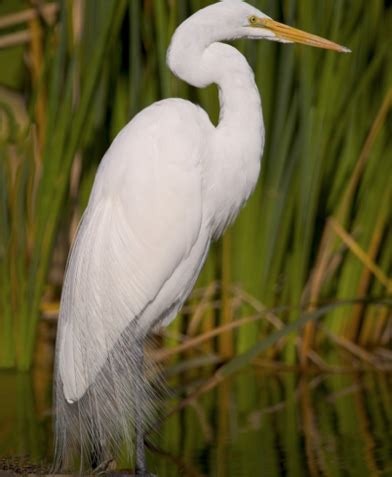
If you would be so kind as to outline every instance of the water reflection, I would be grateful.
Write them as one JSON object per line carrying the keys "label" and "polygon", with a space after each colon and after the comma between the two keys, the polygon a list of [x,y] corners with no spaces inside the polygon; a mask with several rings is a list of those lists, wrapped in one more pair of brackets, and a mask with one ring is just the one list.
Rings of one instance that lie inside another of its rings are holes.
{"label": "water reflection", "polygon": [[[153,440],[153,449],[149,454],[151,469],[161,477],[188,476],[192,477],[209,476],[220,477],[333,476],[392,476],[392,407],[390,402],[392,375],[375,373],[314,376],[300,376],[296,374],[267,375],[255,370],[249,370],[204,396],[190,406],[166,420]],[[39,386],[30,374],[1,373],[0,378],[0,456],[15,456],[30,455],[33,461],[50,459],[51,447],[50,384],[48,380]]]}
{"label": "water reflection", "polygon": [[47,408],[42,411],[38,402],[38,397],[36,392],[34,392],[34,383],[31,374],[27,373],[22,374],[17,374],[9,372],[2,372],[0,375],[0,456],[24,456],[29,455],[33,461],[39,461],[45,459],[47,455],[49,446],[51,419]]}
{"label": "water reflection", "polygon": [[217,476],[261,476],[265,477],[286,476],[383,476],[392,475],[392,409],[389,399],[392,384],[390,375],[383,374],[343,375],[330,375],[314,377],[299,377],[295,374],[267,375],[255,372],[248,372],[223,385],[209,396],[205,396],[196,406],[186,409],[182,414],[174,416],[166,423],[160,439],[161,447],[169,451],[171,455],[179,456],[192,467],[181,474],[169,459],[154,455],[151,461],[161,477],[178,475]]}

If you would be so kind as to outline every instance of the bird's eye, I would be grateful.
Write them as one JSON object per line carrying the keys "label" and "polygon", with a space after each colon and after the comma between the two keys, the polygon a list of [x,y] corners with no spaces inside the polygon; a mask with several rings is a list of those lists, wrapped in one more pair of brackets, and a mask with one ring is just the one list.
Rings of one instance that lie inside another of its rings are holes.
{"label": "bird's eye", "polygon": [[250,16],[249,18],[249,22],[252,26],[253,25],[257,23],[257,17],[255,16]]}

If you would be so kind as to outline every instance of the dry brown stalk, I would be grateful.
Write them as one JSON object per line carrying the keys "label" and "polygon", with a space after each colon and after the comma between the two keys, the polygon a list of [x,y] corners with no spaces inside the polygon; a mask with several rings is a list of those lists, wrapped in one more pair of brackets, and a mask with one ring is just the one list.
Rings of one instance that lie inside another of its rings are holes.
{"label": "dry brown stalk", "polygon": [[263,313],[264,318],[274,327],[277,329],[280,329],[284,327],[284,324],[280,318],[253,296],[246,292],[241,288],[237,286],[233,286],[233,290],[240,299],[248,304],[253,307],[255,311],[259,313]]}
{"label": "dry brown stalk", "polygon": [[334,342],[349,352],[356,357],[363,361],[367,362],[376,368],[380,367],[379,366],[378,360],[371,354],[362,348],[351,341],[343,337],[336,335],[328,330],[324,327],[321,327],[324,333]]}
{"label": "dry brown stalk", "polygon": [[201,299],[197,305],[190,320],[187,331],[187,336],[195,336],[199,327],[200,323],[201,322],[206,311],[211,305],[210,303],[217,289],[216,282],[212,282],[209,286],[205,288],[204,292]]}
{"label": "dry brown stalk", "polygon": [[57,13],[59,10],[59,3],[49,3],[51,4],[42,5],[39,10],[33,8],[24,10],[20,12],[10,14],[0,17],[0,28],[7,28],[15,26],[21,23],[28,22],[41,15],[48,23],[52,23],[56,17]]}
{"label": "dry brown stalk", "polygon": [[[331,239],[332,233],[328,223],[324,229],[324,230],[316,261],[316,265],[311,276],[310,289],[310,301],[309,312],[312,312],[316,308],[322,285],[324,281],[325,274],[327,269],[330,256],[328,250]],[[299,353],[300,363],[304,369],[308,363],[308,356],[314,340],[315,330],[315,323],[310,322],[304,327],[302,343]]]}
{"label": "dry brown stalk", "polygon": [[392,280],[388,278],[385,274],[371,258],[358,244],[352,237],[334,218],[330,218],[329,221],[332,227],[336,233],[348,247],[358,258],[375,276],[387,289],[388,292],[392,292]]}
{"label": "dry brown stalk", "polygon": [[360,391],[361,387],[359,384],[353,384],[343,389],[336,392],[332,393],[326,397],[326,401],[330,402],[334,402],[343,397]]}
{"label": "dry brown stalk", "polygon": [[0,49],[3,48],[8,48],[14,46],[16,46],[27,43],[29,42],[31,38],[31,34],[29,30],[23,30],[17,32],[4,35],[0,38]]}
{"label": "dry brown stalk", "polygon": [[258,314],[253,316],[234,321],[218,327],[208,332],[194,338],[186,340],[185,342],[175,347],[170,349],[162,350],[156,353],[155,358],[158,361],[163,361],[178,353],[194,348],[208,340],[246,324],[260,320],[264,317]]}
{"label": "dry brown stalk", "polygon": [[391,87],[384,98],[378,113],[369,133],[355,167],[336,215],[335,216],[336,220],[341,223],[345,223],[345,218],[348,211],[351,199],[358,185],[373,146],[386,121],[386,118],[392,105],[392,87]]}
{"label": "dry brown stalk", "polygon": [[[388,207],[382,207],[370,243],[367,253],[370,260],[374,262],[378,254],[384,233],[387,220],[387,215]],[[360,331],[360,323],[364,308],[365,308],[363,304],[354,305],[353,314],[353,319],[351,320],[351,324],[349,338],[353,341],[357,339]],[[370,285],[372,276],[371,271],[368,267],[365,267],[362,272],[358,288],[357,295],[359,298],[365,297]],[[367,342],[367,337],[363,336],[361,342]],[[388,203],[388,197],[385,203]],[[388,190],[387,196],[390,195]]]}

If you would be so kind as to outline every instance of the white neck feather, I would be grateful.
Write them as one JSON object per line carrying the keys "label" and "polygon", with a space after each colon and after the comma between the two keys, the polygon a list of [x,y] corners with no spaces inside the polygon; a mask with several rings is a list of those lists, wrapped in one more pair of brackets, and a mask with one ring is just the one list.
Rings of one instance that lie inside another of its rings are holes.
{"label": "white neck feather", "polygon": [[[218,85],[221,111],[219,121],[213,140],[213,153],[211,159],[209,175],[213,180],[220,175],[220,180],[213,183],[216,198],[221,197],[221,203],[215,208],[221,212],[215,227],[215,236],[219,235],[227,224],[232,221],[256,185],[260,167],[260,161],[264,144],[264,128],[260,95],[254,79],[254,74],[244,56],[233,47],[219,41],[231,38],[214,35],[214,30],[202,23],[197,15],[180,25],[173,37],[168,53],[168,65],[175,75],[195,87],[205,87],[213,83]],[[222,189],[220,194],[216,193],[218,187]],[[230,163],[230,168],[225,166]]]}

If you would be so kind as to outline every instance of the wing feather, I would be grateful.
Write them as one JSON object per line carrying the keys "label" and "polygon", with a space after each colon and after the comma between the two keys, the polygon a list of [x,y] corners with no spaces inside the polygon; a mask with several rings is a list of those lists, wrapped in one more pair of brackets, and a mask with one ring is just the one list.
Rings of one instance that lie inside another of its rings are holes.
{"label": "wing feather", "polygon": [[[193,112],[165,106],[165,111],[158,102],[154,108],[147,108],[119,134],[105,156],[98,171],[89,203],[81,223],[68,263],[61,303],[59,341],[59,369],[65,397],[70,403],[81,398],[104,364],[110,351],[131,321],[143,320],[143,310],[151,303],[180,264],[190,253],[199,236],[202,222],[202,197],[201,144]],[[166,306],[170,309],[172,297],[168,296]],[[166,124],[160,123],[163,111]]]}

